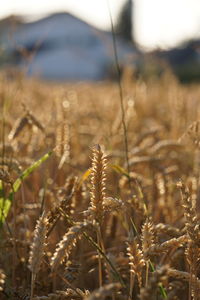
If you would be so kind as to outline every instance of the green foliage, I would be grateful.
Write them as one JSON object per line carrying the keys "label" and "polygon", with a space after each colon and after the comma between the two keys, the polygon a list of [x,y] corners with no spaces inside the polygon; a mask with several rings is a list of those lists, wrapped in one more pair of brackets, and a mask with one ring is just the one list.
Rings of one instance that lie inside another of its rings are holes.
{"label": "green foliage", "polygon": [[3,188],[3,184],[1,180],[0,182],[0,226],[2,226],[9,212],[15,194],[19,189],[24,179],[25,179],[35,170],[44,162],[50,157],[53,152],[51,151],[50,151],[44,155],[38,160],[31,165],[31,166],[24,170],[20,176],[13,184],[10,192],[7,199],[5,196],[4,190]]}

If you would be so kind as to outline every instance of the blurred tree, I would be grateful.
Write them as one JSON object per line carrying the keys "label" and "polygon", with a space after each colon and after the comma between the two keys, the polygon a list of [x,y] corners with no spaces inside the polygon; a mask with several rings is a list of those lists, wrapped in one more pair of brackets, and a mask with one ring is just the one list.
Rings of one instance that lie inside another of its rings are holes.
{"label": "blurred tree", "polygon": [[123,5],[116,24],[115,29],[116,34],[117,34],[124,38],[125,40],[133,43],[134,40],[133,35],[133,1],[131,0],[126,0],[125,4]]}

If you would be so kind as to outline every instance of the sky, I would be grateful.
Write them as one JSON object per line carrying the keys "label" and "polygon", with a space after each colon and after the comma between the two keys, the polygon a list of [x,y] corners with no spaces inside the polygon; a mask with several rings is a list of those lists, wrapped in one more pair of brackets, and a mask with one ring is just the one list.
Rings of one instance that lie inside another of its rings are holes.
{"label": "sky", "polygon": [[[153,49],[158,47],[165,48],[173,47],[183,41],[193,37],[200,37],[200,0],[134,0],[134,34],[137,43],[148,50]],[[108,1],[112,14],[114,20],[115,20],[125,0],[27,0],[7,0],[1,2],[0,19],[11,14],[20,14],[29,16],[29,20],[40,17],[45,14],[64,10],[70,12],[96,26],[103,29],[110,29],[110,22],[108,10]]]}

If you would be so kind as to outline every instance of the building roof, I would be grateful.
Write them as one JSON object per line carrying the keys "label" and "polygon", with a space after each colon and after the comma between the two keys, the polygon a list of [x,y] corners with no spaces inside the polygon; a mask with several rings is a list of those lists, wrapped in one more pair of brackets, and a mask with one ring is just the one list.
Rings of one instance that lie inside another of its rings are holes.
{"label": "building roof", "polygon": [[[26,66],[29,75],[34,75],[41,76],[48,79],[66,79],[81,80],[102,79],[106,77],[109,67],[114,64],[113,43],[111,32],[101,30],[96,28],[84,21],[68,13],[57,13],[39,20],[21,25],[12,36],[12,39],[8,38],[3,40],[8,52],[17,54],[19,67],[23,68]],[[138,50],[131,44],[124,41],[117,37],[117,47],[120,63],[131,62],[136,62],[136,58],[139,54]],[[21,54],[23,49],[32,53],[32,59],[27,61]]]}

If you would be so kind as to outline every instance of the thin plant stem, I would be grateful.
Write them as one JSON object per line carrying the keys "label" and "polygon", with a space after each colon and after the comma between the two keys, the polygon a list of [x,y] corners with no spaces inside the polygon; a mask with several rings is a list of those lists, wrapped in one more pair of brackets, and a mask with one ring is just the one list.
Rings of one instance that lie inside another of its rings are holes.
{"label": "thin plant stem", "polygon": [[[102,256],[105,260],[110,266],[113,272],[113,273],[117,279],[118,279],[122,286],[123,287],[127,290],[126,284],[124,282],[121,276],[111,261],[104,252],[101,248],[87,233],[83,231],[83,235],[92,245]],[[60,208],[60,210],[65,218],[66,218],[69,223],[69,224],[73,225],[75,224],[69,216]]]}
{"label": "thin plant stem", "polygon": [[33,298],[34,290],[35,283],[36,275],[33,271],[31,274],[31,291],[30,300],[34,299]]}
{"label": "thin plant stem", "polygon": [[149,285],[148,284],[148,280],[149,266],[149,260],[147,260],[146,265],[146,269],[145,282],[145,286]]}
{"label": "thin plant stem", "polygon": [[122,278],[118,272],[113,264],[103,251],[98,245],[87,233],[83,232],[83,234],[88,241],[96,248],[94,249],[97,249],[108,263],[113,271],[113,273],[114,273],[116,277],[125,289],[126,287],[126,286]]}
{"label": "thin plant stem", "polygon": [[132,295],[134,286],[135,278],[135,273],[134,275],[131,271],[130,276],[130,283],[129,296],[129,300],[132,300]]}
{"label": "thin plant stem", "polygon": [[[98,250],[98,265],[99,281],[99,285],[101,288],[103,284],[102,271],[102,262],[101,255]],[[100,233],[100,229],[97,229],[97,243],[101,248],[101,240]]]}
{"label": "thin plant stem", "polygon": [[191,298],[192,284],[192,274],[191,265],[190,268],[190,274],[189,285],[189,289],[188,300],[189,300],[193,299]]}
{"label": "thin plant stem", "polygon": [[[102,236],[102,234],[101,229],[97,227],[98,234],[99,238],[99,245],[103,251],[105,253],[106,253],[104,243]],[[109,265],[107,261],[105,261],[106,267],[108,274],[108,278],[110,283],[112,283],[110,270]],[[116,299],[115,298],[114,292],[112,292],[112,300]]]}
{"label": "thin plant stem", "polygon": [[107,0],[107,2],[109,14],[111,26],[112,35],[113,43],[114,54],[116,70],[118,82],[119,92],[120,105],[122,121],[123,130],[124,134],[124,138],[125,154],[127,166],[127,170],[129,177],[129,187],[131,191],[130,169],[129,158],[128,139],[127,132],[127,128],[125,120],[125,114],[124,103],[123,98],[124,100],[123,91],[120,75],[120,68],[116,42],[115,32],[114,28],[112,15],[109,3],[109,0]]}

